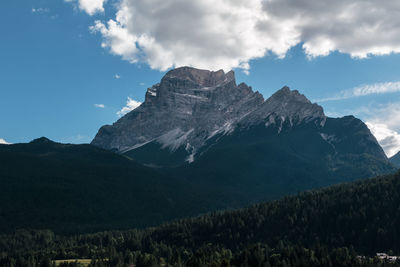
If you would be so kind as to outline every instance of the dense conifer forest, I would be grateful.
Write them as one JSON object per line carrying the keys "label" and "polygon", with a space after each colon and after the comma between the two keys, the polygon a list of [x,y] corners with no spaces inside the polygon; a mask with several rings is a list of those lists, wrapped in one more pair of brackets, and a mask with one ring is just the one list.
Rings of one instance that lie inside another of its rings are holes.
{"label": "dense conifer forest", "polygon": [[[56,265],[55,260],[70,259],[90,259],[90,266],[400,266],[400,261],[381,260],[374,256],[378,251],[394,255],[400,255],[400,172],[396,174],[305,192],[292,197],[286,197],[280,200],[254,205],[244,209],[210,213],[202,216],[175,221],[158,227],[125,231],[111,231],[71,236],[59,236],[48,230],[19,230],[14,233],[0,236],[0,266],[49,266]],[[70,262],[58,266],[78,266],[79,262]]]}
{"label": "dense conifer forest", "polygon": [[[311,160],[312,166],[297,157],[277,156],[276,151],[280,151],[286,155],[292,149],[275,139],[265,142],[264,132],[260,130],[257,142],[250,147],[239,145],[240,136],[227,136],[227,141],[213,147],[210,153],[215,156],[200,159],[192,164],[180,168],[162,169],[146,167],[124,156],[86,144],[78,145],[56,143],[44,137],[25,144],[0,145],[0,234],[11,233],[17,229],[48,229],[59,235],[77,234],[113,230],[125,230],[159,225],[173,220],[195,216],[218,210],[242,208],[261,201],[273,200],[311,188],[320,187],[347,181],[360,177],[364,178],[394,171],[393,167],[387,162],[388,169],[377,167],[374,160],[343,159],[347,167],[339,168],[350,172],[335,172],[328,175],[324,170],[335,167],[323,167],[321,161]],[[263,163],[256,168],[251,164],[254,154],[267,156],[257,160]],[[282,133],[280,138],[293,139],[293,135]],[[282,161],[289,167],[282,170]],[[272,144],[276,145],[274,150],[268,149]],[[362,172],[354,171],[353,165]],[[300,138],[293,143],[300,144]],[[300,146],[297,150],[305,152]],[[301,136],[308,135],[306,130]],[[316,156],[323,162],[322,156]],[[244,139],[251,140],[251,135]]]}

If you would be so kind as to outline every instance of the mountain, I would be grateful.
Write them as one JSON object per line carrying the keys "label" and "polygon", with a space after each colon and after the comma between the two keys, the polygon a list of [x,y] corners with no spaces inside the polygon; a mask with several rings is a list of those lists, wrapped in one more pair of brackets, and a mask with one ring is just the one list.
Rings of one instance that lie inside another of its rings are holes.
{"label": "mountain", "polygon": [[215,72],[184,67],[167,72],[160,82],[147,90],[145,101],[142,105],[126,115],[112,125],[102,126],[92,142],[93,145],[127,154],[139,161],[146,164],[162,166],[174,166],[193,161],[199,150],[206,145],[207,140],[220,133],[228,133],[234,124],[264,102],[263,98],[260,93],[255,93],[245,84],[236,85],[234,73],[232,71],[225,74],[222,70]]}
{"label": "mountain", "polygon": [[223,192],[230,192],[243,202],[248,203],[280,198],[285,195],[294,194],[306,190],[378,175],[395,171],[383,154],[380,154],[381,150],[365,125],[359,120],[351,116],[338,119],[327,118],[322,128],[318,121],[303,122],[293,127],[289,122],[279,122],[278,126],[265,127],[265,123],[244,127],[240,126],[230,134],[222,137],[209,148],[204,154],[191,164],[170,170],[171,173],[180,173],[185,176],[201,182],[211,187],[217,187]]}
{"label": "mountain", "polygon": [[392,172],[396,169],[390,164],[382,149],[365,124],[360,120],[352,116],[340,118],[330,118],[325,115],[321,106],[311,102],[296,90],[283,87],[266,100],[244,83],[237,85],[233,71],[225,73],[221,70],[216,72],[185,67],[168,71],[159,83],[148,89],[144,103],[113,124],[102,127],[92,142],[93,145],[118,152],[148,166],[168,168],[163,171],[175,175],[189,177],[208,188],[220,188],[221,200],[229,196],[234,201],[244,203],[276,198],[308,189]]}
{"label": "mountain", "polygon": [[[252,136],[256,148],[249,152],[249,144],[239,142],[250,139],[235,132],[211,147],[205,155],[194,162],[178,168],[162,169],[146,167],[125,156],[87,144],[83,145],[60,144],[43,137],[26,144],[0,145],[0,233],[11,232],[20,228],[39,229],[50,229],[58,233],[69,234],[155,225],[178,218],[188,217],[215,210],[239,207],[262,200],[276,198],[323,184],[314,182],[319,179],[330,183],[337,182],[328,179],[317,165],[306,165],[307,161],[301,161],[291,158],[290,169],[286,170],[278,166],[282,160],[288,160],[286,152],[277,155],[277,160],[271,160],[263,165],[249,165],[248,155],[258,160],[271,155],[261,152],[261,158],[257,156],[257,146],[262,152],[266,147],[273,148],[272,144],[285,152],[283,145],[286,139],[275,144],[276,139],[270,139],[265,143],[260,141],[265,134],[262,128],[259,137]],[[366,169],[374,166],[375,162],[364,161]],[[244,134],[257,132],[251,129]],[[281,134],[285,133],[284,126]],[[300,171],[303,166],[305,171]],[[229,172],[226,166],[230,166]]]}
{"label": "mountain", "polygon": [[[0,264],[6,266],[10,260],[29,261],[49,259],[97,259],[97,266],[161,266],[322,266],[400,266],[400,261],[380,260],[375,256],[378,251],[400,256],[399,232],[400,172],[392,175],[365,180],[302,193],[298,195],[251,206],[243,209],[212,213],[193,218],[180,220],[160,226],[141,230],[135,229],[127,231],[112,231],[68,237],[57,236],[47,231],[19,231],[12,235],[0,235]],[[36,266],[21,263],[19,266]],[[36,257],[32,258],[33,251]]]}
{"label": "mountain", "polygon": [[388,160],[395,166],[395,167],[400,168],[400,151],[397,153]]}
{"label": "mountain", "polygon": [[193,215],[210,210],[209,203],[205,201],[200,202],[196,200],[196,191],[186,182],[164,174],[134,162],[126,157],[91,145],[76,145],[55,143],[48,139],[43,137],[26,144],[0,145],[0,232],[8,232],[20,228],[51,229],[57,232],[66,233],[97,231],[107,229],[119,229],[155,225],[175,218]]}
{"label": "mountain", "polygon": [[391,172],[395,170],[364,123],[351,116],[340,118],[329,118],[325,116],[321,107],[312,103],[303,95],[286,87],[278,91],[265,101],[262,96],[244,84],[236,85],[233,72],[213,72],[184,67],[168,72],[160,83],[147,90],[145,103],[112,125],[102,127],[91,144],[77,145],[55,143],[46,138],[39,138],[27,144],[0,145],[0,231],[11,231],[18,228],[52,229],[58,232],[79,232],[155,225],[169,220],[195,215],[214,210],[239,207],[265,200],[276,199],[310,189]]}

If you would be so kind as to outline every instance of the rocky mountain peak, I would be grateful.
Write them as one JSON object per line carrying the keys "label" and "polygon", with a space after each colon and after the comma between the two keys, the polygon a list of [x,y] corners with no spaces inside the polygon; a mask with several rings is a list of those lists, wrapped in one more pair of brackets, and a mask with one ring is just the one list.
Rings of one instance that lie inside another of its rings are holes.
{"label": "rocky mountain peak", "polygon": [[239,94],[254,93],[246,87],[242,85],[238,86],[236,84],[234,71],[230,71],[226,74],[223,70],[215,71],[203,70],[190,67],[182,67],[170,71],[162,78],[160,83],[154,85],[147,90],[145,102],[147,105],[164,106],[170,106],[170,107],[194,105],[196,103],[207,101],[212,101],[210,100],[226,88],[231,89],[230,94],[237,96]]}
{"label": "rocky mountain peak", "polygon": [[161,82],[153,86],[147,90],[145,101],[140,107],[127,114],[111,126],[105,126],[101,128],[92,143],[103,148],[125,151],[137,148],[149,142],[157,142],[173,150],[183,147],[188,151],[193,151],[202,146],[211,136],[229,131],[236,122],[262,104],[264,100],[261,94],[254,92],[250,87],[243,83],[236,85],[235,76],[233,71],[226,73],[222,70],[216,71],[201,70],[188,67],[183,67],[170,71],[162,78]]}
{"label": "rocky mountain peak", "polygon": [[265,125],[276,124],[279,120],[281,124],[285,121],[289,121],[290,125],[298,124],[304,121],[306,122],[318,119],[322,125],[326,122],[326,117],[322,107],[317,104],[313,103],[302,94],[301,94],[296,90],[292,90],[286,86],[276,92],[270,97],[258,108],[244,119],[243,123],[244,125],[255,124],[265,122]]}
{"label": "rocky mountain peak", "polygon": [[285,86],[279,90],[272,95],[269,99],[269,101],[277,101],[283,103],[294,102],[311,103],[308,99],[307,97],[302,94],[298,93],[300,92],[296,90],[292,90],[287,86]]}
{"label": "rocky mountain peak", "polygon": [[322,107],[317,104],[313,104],[308,98],[301,94],[296,90],[291,90],[286,86],[279,90],[266,100],[265,104],[268,108],[267,109],[280,114],[284,116],[292,117],[296,116],[302,118],[310,117],[313,118],[326,118]]}
{"label": "rocky mountain peak", "polygon": [[182,67],[170,71],[162,78],[161,82],[148,89],[145,101],[140,107],[132,111],[112,125],[102,126],[92,143],[103,148],[125,152],[136,149],[149,143],[156,143],[173,151],[181,149],[187,152],[192,157],[215,136],[225,135],[234,131],[239,125],[278,124],[279,128],[283,121],[289,121],[291,125],[315,119],[326,119],[321,106],[312,103],[303,95],[296,90],[291,90],[285,86],[265,101],[262,95],[243,83],[236,85],[234,71],[226,73],[222,70],[216,71],[201,70],[189,67]]}
{"label": "rocky mountain peak", "polygon": [[229,71],[226,75],[222,69],[217,71],[213,71],[198,69],[190,67],[179,67],[181,68],[174,69],[170,71],[165,75],[163,79],[171,79],[175,78],[183,80],[187,80],[192,82],[202,87],[211,87],[216,86],[225,82],[235,81],[235,76],[233,71]]}

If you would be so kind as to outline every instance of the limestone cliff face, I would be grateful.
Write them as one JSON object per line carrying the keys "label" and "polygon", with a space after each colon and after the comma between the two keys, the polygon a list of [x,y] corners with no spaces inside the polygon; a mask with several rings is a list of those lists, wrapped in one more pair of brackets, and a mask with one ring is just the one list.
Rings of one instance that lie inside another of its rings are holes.
{"label": "limestone cliff face", "polygon": [[137,160],[152,164],[152,158],[162,151],[164,159],[175,153],[174,164],[194,161],[210,147],[214,145],[225,136],[261,125],[266,128],[270,128],[277,135],[289,130],[294,131],[300,127],[307,127],[315,135],[307,137],[315,140],[299,140],[293,135],[297,142],[308,142],[309,146],[321,142],[333,149],[326,156],[330,159],[340,155],[355,154],[359,155],[368,154],[387,162],[384,152],[363,122],[353,117],[346,117],[339,119],[327,118],[324,113],[322,107],[310,101],[296,90],[290,90],[287,86],[280,89],[265,101],[262,95],[243,83],[236,85],[234,71],[226,73],[221,70],[215,72],[187,67],[182,67],[168,72],[160,82],[147,90],[145,100],[143,104],[123,117],[112,125],[106,125],[101,128],[92,142],[93,145],[112,150],[132,156]]}
{"label": "limestone cliff face", "polygon": [[[297,124],[317,120],[322,127],[325,123],[326,117],[321,106],[310,101],[296,90],[292,91],[286,86],[276,92],[261,105],[252,112],[242,119],[242,123],[246,125],[255,125],[261,122],[265,121],[266,126],[277,123],[281,124],[287,121],[291,127]],[[282,125],[278,125],[279,128]]]}
{"label": "limestone cliff face", "polygon": [[236,85],[235,77],[233,71],[226,73],[221,70],[215,72],[184,67],[170,71],[162,78],[161,82],[148,89],[144,103],[139,107],[126,115],[111,126],[103,126],[99,131],[92,144],[108,149],[114,149],[121,152],[137,148],[151,141],[156,141],[172,150],[174,150],[183,145],[188,151],[194,151],[201,147],[211,136],[222,131],[229,131],[230,127],[242,118],[262,105],[264,101],[262,95],[257,92],[253,92],[251,88],[245,84]]}

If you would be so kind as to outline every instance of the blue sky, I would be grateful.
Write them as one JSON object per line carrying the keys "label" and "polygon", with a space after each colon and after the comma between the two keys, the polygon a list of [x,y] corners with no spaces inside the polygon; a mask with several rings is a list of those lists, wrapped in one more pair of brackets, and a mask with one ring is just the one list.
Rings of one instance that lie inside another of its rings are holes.
{"label": "blue sky", "polygon": [[[42,135],[60,142],[82,143],[90,142],[101,125],[114,123],[119,117],[118,112],[127,105],[128,96],[132,101],[131,107],[135,106],[133,101],[143,102],[146,89],[159,81],[169,68],[184,65],[212,69],[235,69],[237,82],[245,82],[263,94],[265,98],[285,85],[306,95],[309,99],[322,105],[327,115],[335,117],[352,114],[366,121],[389,155],[400,149],[400,41],[395,37],[400,35],[395,17],[400,8],[395,2],[378,6],[388,13],[385,21],[369,16],[367,20],[362,14],[350,13],[346,1],[329,1],[330,9],[342,11],[340,18],[324,10],[310,8],[311,0],[300,0],[304,5],[290,6],[292,0],[269,1],[268,6],[263,0],[253,0],[235,7],[236,1],[216,7],[209,0],[188,2],[181,0],[171,1],[161,7],[159,1],[108,0],[18,0],[20,1],[0,1],[0,138],[10,143],[27,142]],[[292,20],[294,14],[305,14],[316,21],[321,20],[321,15],[333,21],[331,27],[309,24]],[[363,5],[367,2],[372,6],[378,5],[378,1],[357,1],[352,4]],[[334,29],[344,21],[351,21],[350,26]],[[224,14],[212,13],[210,9],[223,10]],[[367,34],[363,32],[366,27],[370,27]]]}

